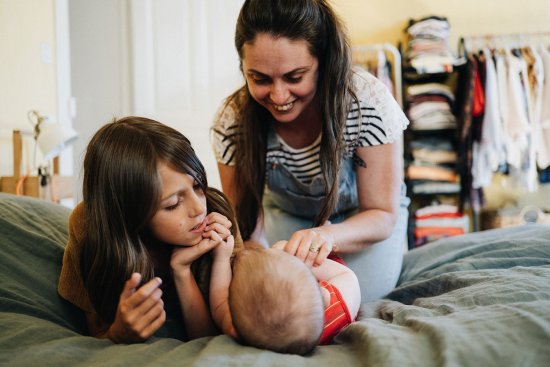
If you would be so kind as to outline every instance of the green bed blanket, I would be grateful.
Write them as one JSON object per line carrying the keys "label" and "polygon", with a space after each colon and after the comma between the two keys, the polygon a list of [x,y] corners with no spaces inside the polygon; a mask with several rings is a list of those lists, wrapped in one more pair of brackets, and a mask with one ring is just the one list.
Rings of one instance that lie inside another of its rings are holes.
{"label": "green bed blanket", "polygon": [[56,290],[67,231],[68,208],[33,199],[0,194],[0,366],[127,366],[404,366],[550,366],[550,226],[527,226],[484,232],[442,240],[406,254],[398,287],[385,299],[363,305],[360,320],[347,328],[337,337],[335,345],[318,347],[310,356],[283,355],[239,345],[227,336],[204,338],[185,343],[175,339],[155,337],[143,344],[119,345],[85,336],[85,321],[82,312],[58,296]]}

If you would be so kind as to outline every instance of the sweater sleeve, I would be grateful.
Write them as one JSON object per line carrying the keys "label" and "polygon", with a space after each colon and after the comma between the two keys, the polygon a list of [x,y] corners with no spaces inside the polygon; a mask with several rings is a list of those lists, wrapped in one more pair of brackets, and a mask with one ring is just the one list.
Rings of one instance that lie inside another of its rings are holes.
{"label": "sweater sleeve", "polygon": [[81,202],[73,211],[69,218],[69,238],[64,253],[61,272],[58,287],[58,292],[60,296],[85,311],[91,313],[95,312],[91,303],[83,282],[80,271],[80,258],[82,247],[82,241],[84,234],[84,206]]}

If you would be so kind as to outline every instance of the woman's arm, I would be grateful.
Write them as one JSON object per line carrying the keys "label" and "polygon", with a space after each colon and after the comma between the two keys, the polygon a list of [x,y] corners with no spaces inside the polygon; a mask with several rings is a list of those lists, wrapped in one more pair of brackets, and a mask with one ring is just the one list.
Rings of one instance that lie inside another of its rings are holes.
{"label": "woman's arm", "polygon": [[[359,212],[355,215],[338,224],[332,224],[328,223],[319,227],[301,230],[293,233],[284,249],[307,263],[321,264],[332,250],[341,253],[353,253],[361,250],[366,246],[388,238],[391,234],[396,221],[400,197],[400,187],[402,180],[402,173],[400,149],[397,143],[369,147],[357,148],[356,154],[364,162],[364,166],[358,166],[356,170],[359,207]],[[311,247],[320,249],[318,253],[310,251]]]}
{"label": "woman's arm", "polygon": [[[220,163],[218,163],[218,170],[221,182],[222,190],[229,200],[234,209],[236,208],[237,194],[235,182],[235,167]],[[258,216],[258,221],[256,227],[249,240],[244,241],[245,248],[265,248],[269,247],[265,233],[263,220],[262,216]]]}
{"label": "woman's arm", "polygon": [[333,244],[339,253],[349,253],[362,250],[366,245],[382,241],[390,236],[396,222],[399,208],[401,183],[403,178],[400,149],[398,142],[370,147],[358,148],[356,154],[365,163],[365,167],[358,166],[356,170],[359,210],[357,214],[338,224],[328,224],[317,229],[333,239]]}

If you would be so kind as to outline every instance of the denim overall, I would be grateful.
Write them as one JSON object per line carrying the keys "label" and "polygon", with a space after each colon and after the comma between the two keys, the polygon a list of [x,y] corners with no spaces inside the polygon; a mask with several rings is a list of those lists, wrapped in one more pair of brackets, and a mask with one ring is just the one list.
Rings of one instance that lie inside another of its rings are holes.
{"label": "denim overall", "polygon": [[[292,233],[298,230],[312,227],[314,218],[321,210],[324,198],[324,184],[322,175],[316,176],[310,184],[305,184],[299,180],[284,166],[275,158],[269,158],[266,164],[266,186],[263,203],[266,234],[270,244],[282,239],[288,239]],[[398,220],[392,234],[388,239],[366,247],[362,251],[351,254],[341,255],[347,266],[353,270],[359,279],[362,295],[362,303],[383,297],[395,287],[401,270],[403,252],[406,245],[406,231],[408,216],[407,208],[410,201],[405,195],[405,187],[403,183]],[[339,176],[339,196],[337,206],[330,218],[331,223],[338,223],[358,212],[358,205],[356,175],[352,158],[343,158]],[[276,149],[280,144],[272,127],[268,136],[268,149]]]}

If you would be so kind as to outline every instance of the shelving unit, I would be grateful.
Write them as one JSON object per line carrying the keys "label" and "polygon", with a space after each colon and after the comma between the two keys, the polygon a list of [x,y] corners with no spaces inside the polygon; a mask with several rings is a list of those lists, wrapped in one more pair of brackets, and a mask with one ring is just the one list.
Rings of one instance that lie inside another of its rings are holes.
{"label": "shelving unit", "polygon": [[409,38],[406,51],[402,52],[403,100],[403,108],[411,123],[404,135],[404,147],[405,181],[407,185],[408,195],[411,199],[408,235],[408,242],[411,249],[440,238],[461,234],[469,231],[469,218],[463,214],[463,205],[461,198],[460,164],[462,157],[462,151],[457,121],[456,98],[460,69],[454,68],[454,60],[446,50],[446,37],[449,28],[446,19],[441,17],[429,17],[419,20],[411,20],[407,30]]}

